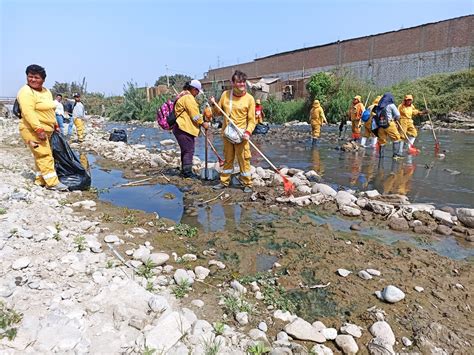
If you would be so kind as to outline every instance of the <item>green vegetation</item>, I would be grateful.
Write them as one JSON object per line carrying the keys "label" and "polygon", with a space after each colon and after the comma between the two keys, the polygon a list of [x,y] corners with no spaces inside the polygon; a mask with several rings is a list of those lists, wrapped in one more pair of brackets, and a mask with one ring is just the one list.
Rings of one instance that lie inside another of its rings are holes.
{"label": "green vegetation", "polygon": [[137,275],[143,277],[148,280],[154,276],[153,268],[157,266],[149,259],[140,266],[140,268],[136,271]]}
{"label": "green vegetation", "polygon": [[2,207],[0,207],[0,215],[6,214],[7,213],[7,209]]}
{"label": "green vegetation", "polygon": [[188,238],[192,238],[198,235],[198,230],[196,227],[192,227],[187,224],[184,224],[180,223],[176,225],[175,229],[175,233],[179,236],[183,236]]}
{"label": "green vegetation", "polygon": [[253,305],[241,298],[237,297],[233,295],[225,295],[224,297],[223,295],[224,305],[225,309],[232,314],[238,313],[241,312],[246,312],[250,315],[253,311]]}
{"label": "green vegetation", "polygon": [[247,353],[253,355],[259,355],[268,353],[272,350],[270,348],[266,347],[264,343],[260,342],[257,343],[248,347],[247,349]]}
{"label": "green vegetation", "polygon": [[77,236],[73,241],[73,243],[78,252],[81,252],[86,250],[86,240],[84,236]]}
{"label": "green vegetation", "polygon": [[15,338],[17,333],[17,329],[15,325],[21,322],[23,315],[8,307],[0,300],[0,339],[7,338],[11,341]]}
{"label": "green vegetation", "polygon": [[189,291],[191,288],[191,286],[187,279],[183,279],[174,287],[172,291],[176,298],[180,299],[181,298],[185,297],[185,296]]}
{"label": "green vegetation", "polygon": [[302,99],[293,101],[279,101],[271,95],[263,104],[265,117],[269,122],[277,124],[281,124],[289,121],[296,120],[304,120],[308,115],[309,107],[305,100]]}
{"label": "green vegetation", "polygon": [[218,341],[215,339],[205,339],[204,342],[204,351],[205,355],[216,355],[219,353],[221,346],[222,345],[220,340]]}
{"label": "green vegetation", "polygon": [[217,321],[213,325],[214,330],[216,335],[222,335],[224,332],[225,328],[225,324]]}

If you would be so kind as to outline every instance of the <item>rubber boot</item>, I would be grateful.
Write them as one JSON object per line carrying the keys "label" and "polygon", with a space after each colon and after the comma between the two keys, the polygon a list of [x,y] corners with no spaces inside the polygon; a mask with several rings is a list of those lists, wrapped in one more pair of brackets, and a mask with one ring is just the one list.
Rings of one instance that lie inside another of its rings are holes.
{"label": "rubber boot", "polygon": [[398,154],[401,156],[403,156],[403,152],[404,142],[402,141],[398,142],[400,143]]}
{"label": "rubber boot", "polygon": [[360,144],[362,148],[363,146],[364,148],[367,147],[366,144],[367,139],[366,137],[362,137],[361,140]]}
{"label": "rubber boot", "polygon": [[398,159],[403,158],[403,156],[400,152],[401,141],[395,141],[397,142],[393,142],[393,159]]}
{"label": "rubber boot", "polygon": [[377,145],[378,138],[377,137],[373,137],[371,138],[371,142],[370,146],[373,148],[375,148]]}
{"label": "rubber boot", "polygon": [[316,138],[312,138],[312,146],[314,147],[318,145],[318,139]]}
{"label": "rubber boot", "polygon": [[416,137],[409,137],[410,146],[411,145],[413,145],[416,139]]}
{"label": "rubber boot", "polygon": [[182,170],[182,174],[184,178],[197,178],[197,176],[193,173],[192,169],[192,165],[183,165]]}
{"label": "rubber boot", "polygon": [[379,148],[379,159],[382,158],[384,158],[384,145],[380,145]]}

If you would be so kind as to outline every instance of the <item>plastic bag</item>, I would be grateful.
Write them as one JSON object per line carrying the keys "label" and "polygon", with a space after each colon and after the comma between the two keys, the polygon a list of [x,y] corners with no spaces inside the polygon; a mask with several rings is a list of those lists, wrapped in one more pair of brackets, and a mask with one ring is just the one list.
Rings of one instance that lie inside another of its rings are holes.
{"label": "plastic bag", "polygon": [[258,123],[260,124],[257,124],[253,132],[253,134],[266,134],[269,130],[270,129],[269,125],[262,124]]}
{"label": "plastic bag", "polygon": [[114,129],[111,133],[109,137],[109,141],[119,142],[123,142],[127,143],[127,139],[128,140],[126,131],[123,129]]}
{"label": "plastic bag", "polygon": [[224,131],[224,135],[230,142],[234,144],[238,144],[242,142],[242,137],[244,132],[242,128],[234,127],[230,122],[226,127]]}
{"label": "plastic bag", "polygon": [[91,178],[89,174],[80,162],[79,158],[70,147],[66,140],[61,134],[54,132],[51,137],[50,143],[53,154],[56,173],[61,183],[62,183],[68,187],[70,191],[77,190],[86,190],[90,188],[91,184]]}

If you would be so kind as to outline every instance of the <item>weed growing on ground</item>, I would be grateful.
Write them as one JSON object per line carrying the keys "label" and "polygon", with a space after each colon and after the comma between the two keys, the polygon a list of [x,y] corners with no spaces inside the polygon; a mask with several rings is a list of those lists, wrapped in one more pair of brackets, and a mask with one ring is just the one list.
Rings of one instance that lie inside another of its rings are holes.
{"label": "weed growing on ground", "polygon": [[149,348],[148,346],[145,346],[143,350],[142,355],[153,355],[156,351],[157,350],[153,348]]}
{"label": "weed growing on ground", "polygon": [[86,241],[84,236],[77,236],[73,241],[73,243],[78,252],[81,252],[86,250]]}
{"label": "weed growing on ground", "polygon": [[7,213],[7,209],[2,207],[0,207],[0,215],[6,214]]}
{"label": "weed growing on ground", "polygon": [[253,355],[259,355],[269,353],[271,349],[270,349],[263,344],[265,343],[259,342],[255,344],[248,347],[247,349],[247,353]]}
{"label": "weed growing on ground", "polygon": [[148,280],[154,276],[153,268],[157,266],[149,259],[137,270],[137,275],[143,277]]}
{"label": "weed growing on ground", "polygon": [[188,280],[182,279],[175,287],[174,286],[172,291],[175,296],[175,297],[179,299],[184,297],[190,289],[191,287],[191,285]]}
{"label": "weed growing on ground", "polygon": [[91,187],[90,186],[89,191],[97,195],[98,196],[100,196],[101,193],[105,193],[109,192],[109,188],[104,188],[100,189],[96,187]]}
{"label": "weed growing on ground", "polygon": [[157,290],[155,288],[153,282],[149,281],[147,281],[146,290],[150,292],[153,292]]}
{"label": "weed growing on ground", "polygon": [[54,233],[53,238],[54,239],[57,241],[61,240],[60,239],[60,234],[59,234],[61,230],[61,227],[59,222],[57,222],[55,223],[56,233]]}
{"label": "weed growing on ground", "polygon": [[198,235],[198,231],[196,227],[192,227],[187,224],[183,224],[181,223],[175,226],[175,233],[179,236],[187,237],[188,238],[192,238]]}
{"label": "weed growing on ground", "polygon": [[204,347],[205,355],[216,355],[218,354],[222,344],[221,345],[221,341],[217,341],[214,339],[207,339],[202,343],[204,343]]}
{"label": "weed growing on ground", "polygon": [[224,302],[224,306],[226,310],[233,314],[235,314],[241,312],[246,312],[250,315],[253,311],[253,305],[245,300],[241,298],[237,297],[233,295],[225,295],[223,298]]}
{"label": "weed growing on ground", "polygon": [[106,222],[110,222],[113,221],[113,217],[110,215],[106,213],[103,213],[101,217],[102,221]]}
{"label": "weed growing on ground", "polygon": [[213,326],[214,330],[216,335],[222,335],[224,333],[225,325],[224,323],[220,322],[215,322]]}
{"label": "weed growing on ground", "polygon": [[127,209],[127,214],[122,220],[122,224],[131,225],[136,225],[137,223],[136,218],[132,211],[131,211]]}
{"label": "weed growing on ground", "polygon": [[115,266],[115,261],[112,259],[108,259],[110,260],[107,260],[106,264],[106,268],[109,269],[114,268]]}
{"label": "weed growing on ground", "polygon": [[7,338],[11,341],[15,338],[17,333],[17,329],[15,325],[21,322],[23,315],[19,313],[14,310],[9,308],[0,300],[0,339]]}

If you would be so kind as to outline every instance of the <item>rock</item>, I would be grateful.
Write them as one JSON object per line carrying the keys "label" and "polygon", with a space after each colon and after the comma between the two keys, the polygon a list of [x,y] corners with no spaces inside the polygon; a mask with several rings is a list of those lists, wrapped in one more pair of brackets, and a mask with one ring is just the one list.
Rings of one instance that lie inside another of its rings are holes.
{"label": "rock", "polygon": [[176,283],[179,284],[183,284],[181,283],[186,282],[190,285],[194,283],[194,280],[188,273],[185,269],[177,269],[175,272],[173,277]]}
{"label": "rock", "polygon": [[353,355],[357,353],[359,349],[357,344],[353,337],[349,335],[338,335],[335,340],[338,347],[342,350],[344,354]]}
{"label": "rock", "polygon": [[362,335],[361,327],[357,326],[358,325],[348,323],[344,323],[344,325],[340,328],[340,332],[344,334],[348,334],[357,338],[361,337]]}
{"label": "rock", "polygon": [[389,227],[394,230],[399,231],[407,231],[409,230],[409,226],[407,220],[403,218],[393,217],[391,217],[389,221]]}
{"label": "rock", "polygon": [[405,297],[405,293],[401,290],[393,285],[389,285],[383,289],[381,294],[383,299],[387,302],[391,303],[395,303],[400,301],[404,299]]}
{"label": "rock", "polygon": [[356,204],[358,206],[363,209],[365,209],[367,207],[368,203],[368,199],[364,197],[361,197],[357,199]]}
{"label": "rock", "polygon": [[288,324],[284,327],[285,332],[291,336],[297,339],[302,340],[315,341],[313,342],[324,343],[327,339],[320,333],[308,322],[300,318],[296,318],[292,323]]}
{"label": "rock", "polygon": [[334,328],[324,328],[326,329],[322,329],[320,332],[326,339],[327,340],[335,340],[337,336],[337,330]]}
{"label": "rock", "polygon": [[64,325],[60,325],[46,326],[39,330],[35,344],[35,348],[40,349],[39,353],[49,353],[55,348],[58,352],[63,353],[70,351],[80,342],[82,334],[80,330],[70,325]]}
{"label": "rock", "polygon": [[263,300],[264,298],[264,294],[263,296],[262,292],[258,291],[256,292],[255,293],[255,298],[258,300]]}
{"label": "rock", "polygon": [[31,261],[30,260],[28,257],[21,257],[13,262],[12,267],[12,269],[16,270],[20,270],[25,268],[28,267]]}
{"label": "rock", "polygon": [[366,269],[366,270],[370,275],[375,276],[381,276],[381,272],[379,270],[373,269]]}
{"label": "rock", "polygon": [[368,203],[369,208],[375,213],[377,214],[384,215],[388,215],[392,212],[394,208],[393,205],[392,205],[382,202],[370,200]]}
{"label": "rock", "polygon": [[177,143],[174,140],[170,139],[166,139],[161,141],[160,140],[160,144],[163,146],[167,146],[174,145]]}
{"label": "rock", "polygon": [[358,223],[353,223],[355,224],[351,224],[350,229],[356,231],[360,231],[362,228],[360,224]]}
{"label": "rock", "polygon": [[432,213],[432,215],[434,219],[439,221],[443,224],[449,226],[453,226],[454,224],[452,217],[450,213],[435,209]]}
{"label": "rock", "polygon": [[251,329],[248,334],[251,339],[256,341],[257,340],[262,340],[265,342],[267,342],[267,338],[265,333],[262,331],[258,329]]}
{"label": "rock", "polygon": [[195,261],[197,260],[197,256],[194,254],[185,254],[181,257],[183,261],[190,262]]}
{"label": "rock", "polygon": [[342,215],[352,217],[360,216],[361,214],[361,210],[357,208],[346,205],[342,205],[339,209],[339,211]]}
{"label": "rock", "polygon": [[200,266],[196,266],[194,270],[196,277],[199,280],[203,280],[209,275],[210,271],[210,270],[204,267]]}
{"label": "rock", "polygon": [[346,191],[338,191],[335,197],[337,204],[338,202],[339,207],[346,205],[353,205],[353,203],[358,199],[350,193]]}
{"label": "rock", "polygon": [[452,234],[452,229],[449,227],[445,225],[439,224],[436,230],[436,232],[442,235],[448,236]]}
{"label": "rock", "polygon": [[333,355],[333,352],[330,348],[325,346],[321,344],[318,344],[314,346],[313,347],[311,350],[311,354],[318,355]]}
{"label": "rock", "polygon": [[239,312],[235,314],[235,318],[238,323],[243,326],[244,325],[248,324],[249,320],[248,317],[248,313],[246,312]]}
{"label": "rock", "polygon": [[326,327],[323,322],[319,321],[316,321],[311,324],[316,330],[317,331],[321,331],[322,329],[326,329]]}
{"label": "rock", "polygon": [[262,331],[265,332],[267,332],[268,328],[267,324],[266,323],[262,321],[262,322],[259,323],[257,328]]}
{"label": "rock", "polygon": [[346,277],[353,272],[350,271],[345,269],[338,269],[337,272],[340,276],[345,277]]}
{"label": "rock", "polygon": [[277,341],[288,342],[289,340],[288,334],[286,332],[280,331],[277,335],[276,337]]}
{"label": "rock", "polygon": [[296,315],[293,315],[288,311],[283,312],[282,310],[276,310],[273,315],[274,318],[281,320],[284,322],[292,322],[298,318]]}
{"label": "rock", "polygon": [[239,293],[242,294],[243,294],[247,293],[247,289],[241,284],[237,280],[233,280],[232,282],[231,280],[230,286]]}
{"label": "rock", "polygon": [[396,339],[394,334],[390,326],[387,322],[383,321],[379,321],[377,322],[376,322],[371,326],[369,330],[374,337],[382,339],[384,344],[385,343],[391,345],[392,347],[395,345]]}
{"label": "rock", "polygon": [[104,241],[107,243],[116,243],[120,242],[120,240],[118,236],[114,235],[107,235],[104,237]]}
{"label": "rock", "polygon": [[424,290],[424,288],[420,286],[415,286],[414,289],[418,292],[423,292]]}
{"label": "rock", "polygon": [[459,220],[460,221],[466,226],[472,228],[474,228],[474,209],[464,208],[460,208],[456,209],[456,214]]}
{"label": "rock", "polygon": [[169,259],[169,255],[165,253],[153,253],[148,255],[146,260],[152,261],[151,262],[155,265],[153,266],[160,266],[166,263]]}
{"label": "rock", "polygon": [[420,234],[431,234],[432,230],[433,229],[428,226],[422,225],[418,225],[413,228],[413,229],[415,233]]}
{"label": "rock", "polygon": [[150,297],[148,301],[148,305],[153,312],[161,313],[165,312],[171,308],[168,302],[165,297],[158,295],[154,295]]}
{"label": "rock", "polygon": [[191,324],[186,317],[177,312],[173,312],[164,317],[161,317],[153,328],[145,334],[145,340],[146,346],[153,349],[159,353],[166,353],[191,329]]}
{"label": "rock", "polygon": [[190,303],[193,305],[199,308],[202,308],[203,307],[205,303],[201,300],[197,299],[195,300],[194,300]]}
{"label": "rock", "polygon": [[381,338],[376,337],[371,339],[371,340],[367,345],[367,347],[369,354],[374,355],[395,355],[395,351],[393,350],[393,346],[387,343]]}
{"label": "rock", "polygon": [[362,195],[367,197],[370,198],[374,198],[381,195],[380,194],[377,190],[369,190],[361,193]]}
{"label": "rock", "polygon": [[407,337],[403,337],[401,338],[403,345],[404,343],[404,346],[408,347],[412,346],[413,342],[408,338]]}
{"label": "rock", "polygon": [[151,253],[149,249],[142,245],[140,245],[138,249],[134,251],[133,258],[133,259],[143,261],[141,262],[146,262],[148,259]]}
{"label": "rock", "polygon": [[372,275],[367,272],[368,271],[362,270],[360,272],[359,270],[358,276],[363,279],[365,280],[369,280],[372,279]]}
{"label": "rock", "polygon": [[214,260],[209,260],[208,265],[213,266],[211,265],[215,265],[220,269],[225,269],[225,264],[220,261]]}
{"label": "rock", "polygon": [[321,192],[323,195],[331,197],[335,197],[337,194],[337,193],[334,189],[329,186],[325,184],[324,184],[317,183],[312,186],[312,193],[316,193]]}

